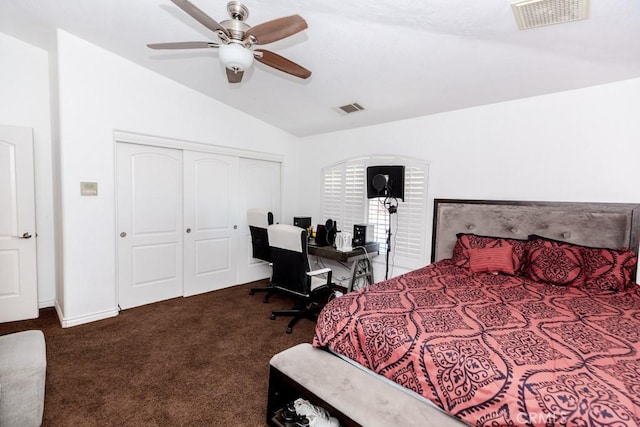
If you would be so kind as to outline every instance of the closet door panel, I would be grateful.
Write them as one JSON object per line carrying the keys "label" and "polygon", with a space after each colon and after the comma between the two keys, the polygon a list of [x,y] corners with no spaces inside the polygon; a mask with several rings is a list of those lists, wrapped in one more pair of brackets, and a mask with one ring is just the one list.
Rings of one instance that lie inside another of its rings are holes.
{"label": "closet door panel", "polygon": [[117,238],[118,262],[118,299],[120,307],[125,309],[179,296],[183,293],[182,248],[182,163],[180,150],[131,144],[117,143],[117,210],[118,234]]}
{"label": "closet door panel", "polygon": [[240,172],[239,176],[240,190],[239,200],[240,212],[239,216],[241,233],[239,255],[240,266],[239,271],[239,283],[245,283],[270,277],[271,269],[268,263],[252,257],[251,237],[246,219],[246,210],[254,208],[266,209],[274,213],[274,222],[288,222],[280,216],[281,200],[281,164],[277,162],[249,159],[242,158],[240,162]]}
{"label": "closet door panel", "polygon": [[246,217],[246,209],[258,207],[270,210],[279,222],[281,201],[280,163],[202,152],[125,143],[117,143],[118,286],[120,308],[133,307],[182,295],[189,296],[269,277],[271,270],[268,264],[252,258],[250,237]]}
{"label": "closet door panel", "polygon": [[185,281],[184,292],[185,296],[206,292],[237,284],[238,271],[237,254],[237,220],[238,184],[237,180],[238,168],[238,158],[202,152],[184,151],[184,243]]}

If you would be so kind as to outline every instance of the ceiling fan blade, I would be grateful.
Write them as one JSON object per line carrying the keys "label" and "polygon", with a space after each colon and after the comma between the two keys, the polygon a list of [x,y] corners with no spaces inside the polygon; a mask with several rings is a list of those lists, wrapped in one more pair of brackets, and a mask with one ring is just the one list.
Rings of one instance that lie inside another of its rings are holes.
{"label": "ceiling fan blade", "polygon": [[277,69],[284,72],[303,79],[306,79],[312,75],[311,71],[271,51],[261,49],[257,49],[253,52],[258,52],[262,55],[256,55],[255,59],[260,62],[266,65]]}
{"label": "ceiling fan blade", "polygon": [[235,71],[225,67],[226,72],[229,84],[230,83],[240,83],[243,77],[244,71]]}
{"label": "ceiling fan blade", "polygon": [[171,42],[169,43],[159,43],[147,44],[148,47],[152,49],[189,49],[212,48],[217,48],[221,46],[217,44],[212,42]]}
{"label": "ceiling fan blade", "polygon": [[223,27],[216,21],[210,17],[197,7],[188,0],[171,0],[172,2],[186,13],[203,25],[207,28],[214,32],[221,31],[226,34],[229,35],[227,30]]}
{"label": "ceiling fan blade", "polygon": [[299,15],[294,15],[285,17],[266,22],[252,27],[246,32],[246,37],[253,36],[256,40],[255,44],[268,44],[282,39],[297,33],[309,27],[308,26],[305,20]]}

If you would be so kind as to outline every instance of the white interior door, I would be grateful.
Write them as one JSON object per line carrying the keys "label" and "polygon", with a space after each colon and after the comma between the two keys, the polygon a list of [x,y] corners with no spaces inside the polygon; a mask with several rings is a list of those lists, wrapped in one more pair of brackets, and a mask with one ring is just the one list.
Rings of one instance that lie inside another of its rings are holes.
{"label": "white interior door", "polygon": [[33,149],[32,130],[28,128],[5,126],[0,126],[0,322],[14,321],[38,317],[36,257]]}
{"label": "white interior door", "polygon": [[237,284],[238,265],[237,242],[238,158],[234,157],[193,151],[184,151],[184,257],[185,272],[184,295],[187,296],[210,291]]}
{"label": "white interior door", "polygon": [[121,308],[129,308],[183,295],[182,186],[182,154],[180,150],[131,144],[117,143],[117,168],[118,274],[119,303]]}
{"label": "white interior door", "polygon": [[251,238],[246,216],[246,210],[254,208],[269,209],[274,215],[274,222],[280,221],[281,192],[281,164],[277,162],[249,159],[242,158],[239,165],[239,182],[240,186],[239,215],[238,223],[241,233],[239,253],[239,283],[245,283],[270,277],[272,268],[265,262],[252,257]]}

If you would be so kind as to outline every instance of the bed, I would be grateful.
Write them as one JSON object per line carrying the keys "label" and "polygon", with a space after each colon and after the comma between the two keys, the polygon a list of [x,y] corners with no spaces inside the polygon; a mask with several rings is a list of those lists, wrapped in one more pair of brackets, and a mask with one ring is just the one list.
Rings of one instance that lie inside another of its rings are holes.
{"label": "bed", "polygon": [[432,264],[330,301],[319,316],[313,343],[404,387],[469,425],[640,425],[640,289],[635,282],[640,226],[640,204],[482,201],[437,199],[434,203]]}

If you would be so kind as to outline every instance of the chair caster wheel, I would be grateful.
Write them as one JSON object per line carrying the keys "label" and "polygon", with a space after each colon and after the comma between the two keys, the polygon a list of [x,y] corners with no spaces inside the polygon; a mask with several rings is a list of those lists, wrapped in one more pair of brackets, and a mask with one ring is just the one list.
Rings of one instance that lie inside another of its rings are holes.
{"label": "chair caster wheel", "polygon": [[273,313],[270,317],[271,320],[275,320],[276,318],[276,317]]}
{"label": "chair caster wheel", "polygon": [[291,334],[292,332],[292,328],[288,327],[286,330],[287,335],[288,334]]}

